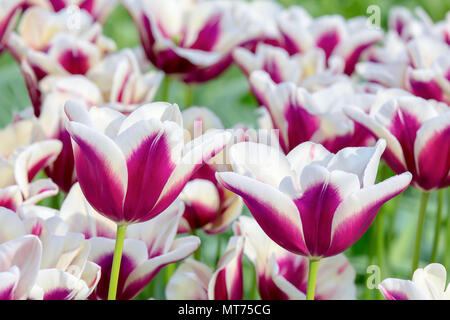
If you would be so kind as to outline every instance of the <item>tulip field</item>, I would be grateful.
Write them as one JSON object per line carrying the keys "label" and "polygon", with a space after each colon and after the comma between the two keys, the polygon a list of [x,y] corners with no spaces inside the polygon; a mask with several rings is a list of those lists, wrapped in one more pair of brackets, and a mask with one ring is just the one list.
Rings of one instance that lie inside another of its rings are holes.
{"label": "tulip field", "polygon": [[0,300],[450,300],[450,129],[450,1],[303,0],[0,0]]}

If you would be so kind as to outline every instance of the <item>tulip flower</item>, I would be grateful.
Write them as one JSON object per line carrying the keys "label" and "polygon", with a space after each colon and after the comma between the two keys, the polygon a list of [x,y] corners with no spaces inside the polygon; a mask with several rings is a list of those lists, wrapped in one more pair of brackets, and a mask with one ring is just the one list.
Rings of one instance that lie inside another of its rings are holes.
{"label": "tulip flower", "polygon": [[412,280],[406,280],[390,278],[383,280],[379,285],[379,290],[387,300],[450,300],[450,290],[446,283],[446,270],[444,266],[438,263],[432,263],[425,267],[415,270]]}
{"label": "tulip flower", "polygon": [[[201,165],[223,149],[232,135],[226,132],[213,132],[197,138],[185,145],[181,115],[177,105],[165,103],[152,103],[139,107],[127,117],[111,109],[91,107],[88,112],[80,103],[66,103],[66,113],[69,119],[67,127],[73,141],[76,172],[80,186],[88,202],[100,213],[117,223],[118,229],[117,235],[119,252],[124,239],[127,225],[138,222],[144,222],[154,218],[163,211],[176,199],[191,176]],[[111,283],[116,287],[121,255],[115,251],[115,256],[111,279]],[[147,194],[144,199],[141,194]]]}
{"label": "tulip flower", "polygon": [[48,10],[58,12],[66,8],[70,9],[73,15],[79,14],[80,10],[86,11],[95,20],[104,23],[113,9],[117,6],[117,0],[28,0],[29,4],[40,6]]}
{"label": "tulip flower", "polygon": [[26,1],[22,0],[7,0],[2,2],[0,9],[0,51],[7,41],[10,34],[14,28],[16,22],[22,10],[22,7]]}
{"label": "tulip flower", "polygon": [[216,271],[214,272],[206,265],[193,259],[189,259],[179,266],[170,279],[166,287],[166,298],[172,300],[241,300],[243,297],[243,284],[242,259],[244,244],[244,239],[241,237],[231,237],[226,250],[219,261]]}
{"label": "tulip flower", "polygon": [[404,94],[400,96],[395,95],[380,106],[372,108],[368,114],[360,112],[354,108],[346,108],[345,111],[353,120],[369,130],[375,137],[385,139],[387,143],[387,151],[384,155],[384,159],[394,172],[399,173],[408,170],[412,175],[412,185],[423,191],[421,199],[421,205],[419,211],[419,220],[417,229],[412,271],[417,268],[419,261],[421,237],[429,193],[433,190],[447,188],[450,184],[449,162],[450,158],[449,140],[450,130],[450,111],[447,105]]}
{"label": "tulip flower", "polygon": [[[119,285],[117,293],[117,299],[133,299],[165,265],[182,260],[193,253],[198,247],[200,242],[198,237],[190,236],[175,239],[178,227],[179,220],[184,210],[183,202],[176,201],[165,211],[150,221],[134,224],[128,227],[124,244],[122,263],[119,278]],[[115,223],[101,215],[88,203],[84,197],[79,184],[75,184],[69,193],[61,209],[61,217],[68,223],[70,231],[83,233],[88,238],[92,248],[89,255],[89,260],[98,264],[102,269],[102,275],[98,285],[89,299],[106,299],[108,295],[108,285],[110,281],[111,267],[114,251],[114,240],[116,236]]]}
{"label": "tulip flower", "polygon": [[14,300],[25,299],[34,284],[38,274],[42,248],[39,240],[36,236],[30,235],[23,236],[0,244],[0,300]]}
{"label": "tulip flower", "polygon": [[142,74],[138,59],[135,53],[130,49],[125,49],[120,52],[108,55],[98,64],[89,70],[87,77],[97,84],[101,91],[105,102],[111,107],[123,113],[129,113],[135,110],[140,104],[147,103],[152,101],[164,76],[161,72],[152,71]]}
{"label": "tulip flower", "polygon": [[310,87],[318,82],[323,82],[327,81],[331,83],[341,78],[342,68],[339,64],[326,66],[327,64],[323,50],[318,48],[314,48],[302,54],[298,53],[291,56],[283,48],[275,47],[260,43],[256,48],[255,54],[245,48],[236,48],[233,52],[233,56],[235,61],[245,74],[249,77],[253,71],[262,70],[267,72],[275,83],[290,82],[303,86]]}
{"label": "tulip flower", "polygon": [[66,76],[73,74],[86,74],[92,66],[96,65],[103,57],[107,53],[115,50],[115,43],[110,39],[103,36],[101,26],[93,21],[85,11],[81,11],[76,26],[71,24],[71,13],[65,9],[55,13],[51,12],[39,7],[33,7],[26,10],[19,25],[18,34],[13,34],[9,37],[7,48],[20,64],[22,73],[37,117],[39,114],[41,102],[41,94],[38,82],[48,75]]}
{"label": "tulip flower", "polygon": [[[256,221],[250,217],[242,216],[235,225],[238,234],[242,234],[245,238],[245,247],[244,252],[249,258],[255,266],[259,293],[262,299],[297,299],[304,300],[306,295],[308,268],[308,259],[302,256],[294,254],[284,249],[271,240],[258,225]],[[356,273],[348,260],[343,254],[323,259],[319,265],[317,285],[315,299],[324,300],[337,300],[356,299],[356,287],[354,282]]]}
{"label": "tulip flower", "polygon": [[[243,205],[241,198],[230,192],[217,182],[215,175],[216,171],[221,171],[226,163],[225,154],[226,148],[207,163],[206,163],[197,170],[186,185],[180,195],[180,199],[185,203],[185,211],[179,225],[179,232],[183,233],[198,229],[202,229],[209,234],[223,233],[241,213]],[[190,135],[190,138],[194,139],[209,130],[220,129],[224,129],[220,120],[213,112],[206,108],[196,107],[191,107],[182,112],[183,122],[185,127]],[[227,147],[227,148],[233,143],[240,138],[236,132]]]}
{"label": "tulip flower", "polygon": [[41,179],[32,181],[38,172],[45,168],[55,160],[61,150],[61,142],[54,140],[47,140],[34,143],[25,147],[18,148],[15,153],[8,158],[0,158],[0,171],[1,175],[0,188],[0,205],[15,211],[22,203],[36,203],[43,199],[58,194],[58,187],[49,179]]}
{"label": "tulip flower", "polygon": [[357,17],[346,21],[339,15],[325,16],[313,19],[301,8],[293,6],[278,16],[279,26],[284,39],[284,48],[291,54],[306,52],[311,48],[316,47],[321,48],[324,52],[327,60],[339,58],[345,66],[344,73],[350,75],[353,73],[355,66],[363,52],[372,46],[382,38],[382,31],[368,27],[366,17]]}
{"label": "tulip flower", "polygon": [[234,4],[217,1],[202,1],[186,0],[182,1],[168,0],[158,0],[150,2],[145,2],[133,0],[124,0],[123,3],[132,17],[137,27],[145,53],[154,66],[168,74],[174,74],[186,83],[205,82],[219,75],[232,64],[231,49],[249,40],[238,19],[233,13]]}
{"label": "tulip flower", "polygon": [[23,205],[19,210],[18,214],[0,207],[1,234],[0,243],[12,239],[19,239],[30,233],[38,238],[39,248],[28,253],[38,255],[37,272],[34,282],[26,294],[26,299],[39,300],[61,300],[86,299],[96,286],[100,278],[100,267],[87,260],[91,245],[85,240],[82,234],[68,232],[68,227],[61,218],[57,215],[57,211],[49,208],[29,205]]}
{"label": "tulip flower", "polygon": [[328,87],[311,93],[301,87],[297,87],[294,83],[286,82],[276,85],[265,71],[254,71],[250,78],[252,90],[260,103],[269,111],[273,128],[279,130],[280,145],[286,153],[292,150],[299,144],[310,140],[324,145],[328,150],[335,152],[347,146],[364,146],[370,141],[371,137],[365,128],[355,124],[343,113],[343,107],[347,105],[355,105],[364,110],[368,110],[374,101],[374,96],[370,94],[358,94],[350,80],[344,80],[334,83]]}
{"label": "tulip flower", "polygon": [[385,140],[380,140],[375,147],[345,148],[334,155],[318,144],[307,142],[299,145],[286,156],[276,149],[265,145],[248,142],[236,144],[230,148],[230,156],[235,172],[225,172],[216,174],[218,180],[228,189],[240,195],[260,226],[269,237],[283,248],[294,253],[308,257],[310,261],[307,298],[311,300],[314,296],[315,279],[320,259],[336,255],[350,247],[365,233],[383,204],[403,191],[411,182],[411,174],[407,172],[374,185],[379,161],[386,145]]}

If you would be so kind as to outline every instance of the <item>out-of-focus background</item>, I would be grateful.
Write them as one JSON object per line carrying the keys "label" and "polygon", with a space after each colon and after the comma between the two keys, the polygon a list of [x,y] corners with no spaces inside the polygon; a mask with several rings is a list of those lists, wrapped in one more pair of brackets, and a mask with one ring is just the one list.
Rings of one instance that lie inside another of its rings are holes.
{"label": "out-of-focus background", "polygon": [[[255,112],[258,106],[255,99],[250,93],[247,79],[235,65],[215,80],[194,87],[194,104],[210,108],[221,118],[225,127],[230,127],[238,123],[242,123],[254,126],[256,118]],[[450,1],[436,0],[397,0],[393,1],[383,0],[278,0],[284,6],[301,5],[313,16],[336,14],[349,18],[357,16],[368,16],[367,9],[370,5],[378,5],[381,10],[381,26],[386,28],[389,9],[394,6],[402,6],[413,9],[420,5],[434,21],[442,20],[450,9]],[[400,214],[395,215],[395,221],[391,219],[394,205],[392,201],[382,209],[386,212],[385,219],[388,230],[398,231],[386,258],[389,263],[383,273],[392,277],[409,278],[409,271],[417,214],[418,198],[416,190],[409,190],[401,196],[409,199],[401,202]],[[11,121],[13,110],[20,110],[30,105],[27,92],[17,64],[8,53],[4,52],[0,57],[0,127],[4,127]],[[367,290],[365,285],[367,278],[367,266],[373,263],[368,256],[376,256],[374,252],[368,254],[369,242],[375,240],[372,226],[367,233],[350,249],[346,253],[357,272],[358,298],[375,298],[378,290]],[[110,16],[104,27],[104,34],[116,41],[118,48],[134,47],[140,44],[136,29],[128,13],[122,6],[118,6]],[[431,255],[432,231],[436,209],[433,195],[428,208],[429,214],[425,226],[422,254],[425,259]],[[141,299],[164,299],[165,273],[163,269],[147,288],[137,297]],[[185,84],[172,81],[169,93],[169,102],[178,103],[183,109],[185,98]],[[257,298],[251,286],[254,271],[249,261],[245,259],[244,264],[246,276],[245,293],[244,298],[248,299]],[[202,246],[206,263],[214,265],[216,245],[215,239],[207,239]],[[161,100],[162,90],[157,95],[155,101]],[[201,238],[206,239],[205,234],[200,234]],[[230,230],[227,235],[232,235]]]}

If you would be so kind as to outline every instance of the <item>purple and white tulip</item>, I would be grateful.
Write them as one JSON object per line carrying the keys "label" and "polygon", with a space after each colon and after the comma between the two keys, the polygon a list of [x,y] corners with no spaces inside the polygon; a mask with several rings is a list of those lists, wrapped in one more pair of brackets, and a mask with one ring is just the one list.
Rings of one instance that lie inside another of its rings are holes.
{"label": "purple and white tulip", "polygon": [[[183,233],[202,228],[205,232],[212,234],[224,232],[231,224],[242,212],[243,204],[242,199],[224,188],[217,181],[215,177],[215,173],[222,170],[226,161],[225,157],[226,149],[240,137],[235,134],[226,148],[207,163],[200,167],[193,175],[180,194],[180,198],[185,204],[185,211],[179,225],[179,232]],[[184,125],[191,138],[195,138],[210,130],[224,129],[220,120],[213,112],[206,108],[196,107],[192,107],[182,112]]]}
{"label": "purple and white tulip", "polygon": [[38,265],[38,272],[34,283],[27,293],[26,299],[41,300],[61,300],[86,299],[96,286],[100,278],[100,267],[87,260],[91,245],[85,240],[82,234],[68,232],[68,227],[61,218],[57,215],[57,211],[44,207],[26,205],[19,208],[18,214],[3,208],[0,209],[0,219],[3,223],[0,230],[3,236],[0,238],[0,242],[25,236],[30,234],[38,237],[39,249],[28,254],[39,254]]}
{"label": "purple and white tulip", "polygon": [[16,22],[22,10],[23,5],[25,4],[25,0],[7,0],[2,2],[0,5],[0,53],[3,48],[2,48],[6,43],[10,34],[13,30]]}
{"label": "purple and white tulip", "polygon": [[237,46],[248,40],[247,32],[243,32],[239,18],[233,12],[234,4],[220,1],[172,0],[158,0],[147,2],[132,0],[124,0],[123,3],[130,13],[137,27],[145,53],[154,66],[168,74],[174,74],[186,83],[204,82],[216,77],[229,67],[232,62],[231,51]]}
{"label": "purple and white tulip", "polygon": [[376,43],[382,38],[382,32],[374,28],[369,28],[366,17],[358,17],[345,21],[342,17],[337,15],[329,16],[323,16],[315,19],[311,18],[307,12],[299,7],[293,6],[281,13],[278,18],[280,30],[284,39],[284,48],[291,54],[302,53],[306,52],[312,48],[318,48],[322,49],[328,62],[334,59],[340,59],[344,66],[343,70],[345,74],[350,75],[354,72],[355,66],[363,52]]}
{"label": "purple and white tulip", "polygon": [[178,106],[163,102],[146,104],[140,107],[126,117],[113,109],[92,107],[87,111],[85,107],[75,102],[68,102],[65,109],[69,120],[67,127],[73,141],[75,164],[78,180],[88,202],[99,212],[119,224],[128,224],[150,220],[165,210],[178,196],[194,172],[203,164],[223,149],[231,137],[230,133],[221,131],[211,132],[191,141],[185,146],[182,119]]}
{"label": "purple and white tulip", "polygon": [[349,105],[355,105],[367,112],[374,101],[374,95],[357,92],[352,82],[347,79],[336,82],[325,88],[311,93],[303,87],[297,87],[293,82],[286,82],[276,85],[265,71],[254,71],[250,78],[252,90],[260,103],[267,109],[271,118],[273,129],[279,130],[279,138],[281,147],[287,153],[303,142],[310,141],[320,143],[333,153],[345,147],[367,145],[371,139],[368,131],[359,125],[355,125],[343,112],[343,107]]}
{"label": "purple and white tulip", "polygon": [[25,235],[14,239],[0,243],[0,300],[19,300],[26,299],[38,276],[42,247],[38,237],[31,235]]}
{"label": "purple and white tulip", "polygon": [[152,71],[142,74],[138,59],[135,53],[130,49],[125,49],[120,52],[108,55],[98,64],[89,70],[87,77],[95,83],[100,89],[102,93],[104,101],[111,107],[123,113],[129,113],[135,110],[141,104],[151,102],[154,97],[163,78],[163,74],[160,72]]}
{"label": "purple and white tulip", "polygon": [[243,283],[242,258],[244,247],[244,239],[241,237],[231,237],[225,252],[220,259],[216,271],[213,272],[208,266],[198,261],[191,259],[186,260],[183,264],[180,265],[170,279],[166,287],[166,298],[172,300],[242,300],[243,296]]}
{"label": "purple and white tulip", "polygon": [[235,172],[225,172],[216,174],[218,180],[228,189],[241,196],[252,214],[265,233],[280,246],[289,251],[315,260],[336,255],[350,247],[365,233],[383,204],[403,191],[411,182],[411,174],[407,172],[390,178],[374,185],[380,158],[387,143],[381,139],[375,147],[345,148],[335,154],[330,153],[321,145],[309,142],[299,145],[286,156],[276,149],[265,145],[248,142],[236,144],[230,148],[230,156]]}
{"label": "purple and white tulip", "polygon": [[49,179],[41,179],[33,181],[34,177],[42,170],[52,163],[57,157],[61,150],[62,144],[56,140],[47,140],[34,143],[28,146],[16,149],[15,153],[8,158],[0,158],[0,171],[1,175],[0,188],[0,206],[16,211],[20,205],[36,203],[45,198],[58,194],[58,187]]}
{"label": "purple and white tulip", "polygon": [[69,8],[73,14],[78,14],[80,10],[86,11],[95,21],[99,21],[100,23],[104,23],[113,9],[117,6],[117,0],[26,0],[31,5],[35,5],[40,6],[46,9],[51,11],[58,12],[64,9]]}
{"label": "purple and white tulip", "polygon": [[[165,265],[183,260],[194,252],[200,244],[199,237],[189,236],[175,239],[180,218],[184,210],[183,202],[176,201],[165,211],[150,221],[134,224],[128,227],[125,239],[117,295],[117,299],[132,299],[140,292]],[[88,203],[84,197],[79,184],[75,184],[63,204],[61,211],[61,217],[68,223],[70,231],[83,233],[88,240],[92,248],[89,254],[89,260],[95,262],[102,268],[102,275],[99,283],[89,299],[103,299],[107,298],[114,248],[116,231],[114,222],[102,216]]]}
{"label": "purple and white tulip", "polygon": [[398,174],[408,171],[412,174],[412,184],[416,187],[425,191],[444,188],[450,186],[450,109],[447,105],[430,100],[426,100],[403,93],[399,95],[394,90],[384,94],[392,97],[383,104],[373,106],[368,115],[355,108],[348,107],[344,110],[353,120],[366,128],[376,137],[385,139],[387,143],[387,149],[383,156],[387,164]]}
{"label": "purple and white tulip", "polygon": [[383,295],[388,300],[450,300],[450,290],[446,282],[446,270],[444,266],[438,263],[432,263],[425,267],[415,270],[412,280],[406,280],[391,278],[383,280],[379,285],[379,289]]}
{"label": "purple and white tulip", "polygon": [[[306,297],[306,293],[308,273],[308,259],[302,256],[294,254],[284,249],[271,240],[259,226],[255,220],[249,217],[241,216],[235,226],[236,231],[245,237],[245,246],[244,253],[251,260],[255,267],[257,276],[258,290],[262,299],[297,299],[304,300]],[[343,254],[323,259],[319,266],[317,283],[316,288],[315,299],[322,300],[343,300],[356,299],[355,271],[348,260]]]}

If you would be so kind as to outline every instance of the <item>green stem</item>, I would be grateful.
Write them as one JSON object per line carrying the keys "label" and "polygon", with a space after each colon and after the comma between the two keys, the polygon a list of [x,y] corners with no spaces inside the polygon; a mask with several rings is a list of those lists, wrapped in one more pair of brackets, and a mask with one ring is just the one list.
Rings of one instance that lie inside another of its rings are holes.
{"label": "green stem", "polygon": [[390,244],[395,237],[395,229],[396,219],[398,208],[402,194],[399,195],[390,200],[392,203],[392,210],[391,210],[389,219],[387,237],[387,242],[386,246],[387,248],[391,248]]}
{"label": "green stem", "polygon": [[116,298],[117,289],[119,277],[120,267],[122,256],[123,247],[126,231],[127,225],[117,225],[117,229],[115,247],[112,266],[111,271],[109,288],[108,293],[108,300],[115,300]]}
{"label": "green stem", "polygon": [[[200,261],[201,257],[201,244],[198,248],[193,254],[195,260]],[[198,230],[194,229],[192,231],[191,229],[191,234],[195,236],[198,236],[197,231]]]}
{"label": "green stem", "polygon": [[215,265],[217,266],[221,256],[221,238],[222,238],[220,233],[218,234],[217,235],[217,247],[216,256]]}
{"label": "green stem", "polygon": [[437,191],[437,203],[438,201],[437,208],[437,212],[436,216],[435,229],[433,245],[432,253],[431,258],[431,262],[436,262],[438,253],[439,243],[441,224],[442,207],[443,203],[443,191],[442,189]]}
{"label": "green stem", "polygon": [[414,254],[412,263],[412,267],[411,276],[419,266],[420,250],[422,234],[424,223],[427,204],[429,197],[429,193],[427,192],[422,192],[420,203],[419,215],[418,220],[416,235],[414,250]]}
{"label": "green stem", "polygon": [[162,101],[168,102],[169,96],[169,91],[171,79],[166,75],[165,74],[163,81]]}
{"label": "green stem", "polygon": [[448,268],[450,265],[450,188],[448,188],[447,191],[447,216],[446,235],[446,240],[445,257],[444,262],[446,267]]}
{"label": "green stem", "polygon": [[189,84],[187,84],[186,87],[185,105],[185,109],[186,109],[192,106],[194,101],[193,100],[193,86]]}
{"label": "green stem", "polygon": [[318,270],[320,260],[310,259],[309,262],[308,280],[307,289],[306,300],[314,300],[315,294],[315,289]]}
{"label": "green stem", "polygon": [[165,280],[166,284],[167,284],[175,271],[176,267],[176,263],[172,263],[168,265],[167,264],[165,276]]}
{"label": "green stem", "polygon": [[[379,266],[380,270],[380,276],[382,280],[385,269],[384,260],[384,245],[385,247],[384,240],[384,213],[382,209],[378,214],[377,216],[376,225],[376,241],[377,245],[376,249],[378,266]],[[381,299],[383,295],[379,294],[378,293],[377,298],[377,299]]]}

